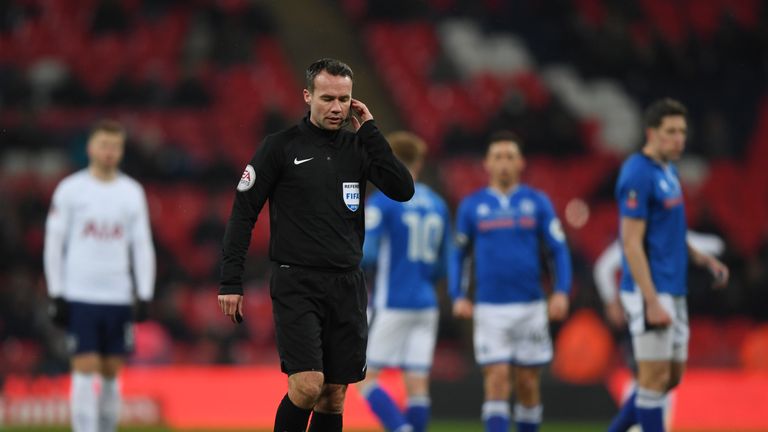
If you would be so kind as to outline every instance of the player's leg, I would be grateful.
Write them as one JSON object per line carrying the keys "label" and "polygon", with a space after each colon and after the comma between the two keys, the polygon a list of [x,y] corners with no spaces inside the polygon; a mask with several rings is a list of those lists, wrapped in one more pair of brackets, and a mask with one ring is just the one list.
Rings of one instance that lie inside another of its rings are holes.
{"label": "player's leg", "polygon": [[690,337],[690,332],[686,298],[682,296],[678,297],[674,297],[675,315],[673,317],[673,346],[670,379],[666,396],[664,410],[664,418],[665,424],[669,429],[672,419],[672,411],[675,395],[673,390],[681,381],[685,371],[688,354],[688,344]]}
{"label": "player's leg", "polygon": [[71,414],[71,423],[74,432],[94,432],[98,431],[98,396],[96,390],[96,382],[100,366],[99,355],[94,352],[75,354],[71,360],[72,374],[70,398]]}
{"label": "player's leg", "polygon": [[429,391],[429,375],[433,361],[438,329],[439,312],[435,309],[412,312],[414,323],[411,327],[407,340],[405,383],[408,397],[406,411],[406,418],[413,427],[414,432],[425,432],[429,423],[431,410],[431,401]]}
{"label": "player's leg", "polygon": [[673,325],[663,329],[645,330],[641,333],[636,333],[633,338],[633,345],[638,364],[638,387],[635,404],[638,422],[644,432],[656,432],[665,430],[663,416],[663,410],[672,376],[672,361],[674,352],[675,310],[673,298],[669,295],[659,294],[659,301],[673,319]]}
{"label": "player's leg", "polygon": [[427,371],[406,371],[404,377],[407,395],[406,419],[413,428],[413,432],[422,432],[426,431],[430,420],[431,402],[429,391],[429,375]]}
{"label": "player's leg", "polygon": [[540,386],[541,367],[524,367],[518,366],[514,368],[516,403],[514,409],[514,415],[518,432],[533,432],[538,431],[542,418],[542,414],[543,408],[541,403]]}
{"label": "player's leg", "polygon": [[497,363],[483,366],[484,401],[482,409],[482,416],[485,426],[486,432],[505,432],[509,429],[510,417],[510,412],[509,399],[511,395],[511,385],[510,380],[511,368],[508,363]]}
{"label": "player's leg", "polygon": [[378,383],[378,379],[380,372],[378,368],[369,367],[364,380],[356,384],[359,392],[363,398],[367,401],[369,407],[386,429],[388,431],[404,432],[412,430],[405,417],[387,391],[380,387]]}
{"label": "player's leg", "polygon": [[666,387],[669,381],[669,361],[672,357],[672,333],[671,329],[653,330],[646,330],[645,325],[645,317],[644,304],[641,293],[637,290],[633,292],[621,292],[621,298],[622,304],[627,315],[627,322],[632,338],[632,347],[637,366],[637,387],[625,400],[619,412],[609,427],[608,432],[622,432],[626,431],[635,424],[641,424],[644,430],[663,430],[661,408],[664,404]]}
{"label": "player's leg", "polygon": [[548,327],[549,326],[546,303],[539,301],[516,305],[515,315],[516,319],[513,337],[514,358],[517,365],[513,368],[514,384],[516,399],[514,410],[515,421],[519,432],[534,432],[538,430],[542,420],[543,407],[540,392],[540,385],[541,367],[551,361],[553,353],[551,340]]}
{"label": "player's leg", "polygon": [[688,354],[688,345],[690,337],[690,329],[689,325],[686,298],[679,295],[679,297],[673,297],[674,311],[672,329],[672,359],[670,375],[670,381],[668,385],[668,390],[675,388],[680,382],[685,371]]}
{"label": "player's leg", "polygon": [[669,360],[638,360],[638,387],[635,404],[638,422],[641,426],[644,432],[655,432],[664,430],[663,415],[663,409],[665,402],[666,391],[669,385],[671,374],[671,364]]}
{"label": "player's leg", "polygon": [[102,358],[101,367],[101,388],[99,396],[99,432],[105,432],[116,431],[119,420],[121,401],[120,387],[118,377],[119,372],[124,362],[123,356],[110,355]]}
{"label": "player's leg", "polygon": [[101,390],[99,394],[98,404],[99,432],[111,432],[116,431],[119,420],[121,400],[119,381],[119,372],[123,365],[125,356],[134,350],[134,330],[132,320],[132,311],[130,306],[109,306],[100,306],[102,330],[102,338],[100,350],[102,354],[100,371],[101,379]]}
{"label": "player's leg", "polygon": [[69,340],[72,351],[71,365],[72,373],[70,399],[71,422],[73,431],[78,432],[96,432],[98,428],[98,396],[96,390],[96,381],[100,368],[100,358],[98,352],[98,324],[94,310],[94,305],[77,302],[70,302]]}
{"label": "player's leg", "polygon": [[[633,367],[637,376],[637,359],[634,344],[634,338],[636,334],[640,334],[644,331],[643,302],[640,292],[622,292],[620,297],[627,319],[627,324],[632,344],[631,350],[633,358],[630,363]],[[619,411],[612,421],[608,428],[608,432],[625,432],[634,425],[638,423],[636,405],[637,386],[636,385],[623,401]]]}
{"label": "player's leg", "polygon": [[508,431],[511,413],[509,402],[511,391],[511,368],[509,363],[512,359],[512,347],[509,338],[514,320],[510,315],[510,308],[506,305],[492,305],[480,303],[475,306],[474,315],[474,348],[476,361],[481,365],[483,374],[484,396],[484,402],[482,408],[482,418],[487,432]]}
{"label": "player's leg", "polygon": [[368,367],[365,379],[357,384],[359,392],[366,400],[370,408],[387,430],[402,432],[412,430],[406,418],[388,392],[380,386],[378,380],[380,369],[385,367],[398,368],[404,364],[403,354],[405,350],[404,346],[408,329],[407,317],[398,311],[379,309],[374,312],[369,329],[367,353]]}

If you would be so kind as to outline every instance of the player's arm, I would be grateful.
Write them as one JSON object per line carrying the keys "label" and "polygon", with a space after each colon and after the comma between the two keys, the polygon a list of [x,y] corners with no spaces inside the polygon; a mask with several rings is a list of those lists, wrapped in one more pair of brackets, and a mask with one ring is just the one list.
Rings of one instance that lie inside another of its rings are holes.
{"label": "player's arm", "polygon": [[362,124],[356,128],[358,137],[361,141],[366,152],[366,166],[367,178],[388,197],[396,201],[404,202],[410,200],[414,193],[414,184],[413,179],[409,171],[394,155],[389,144],[376,125],[367,107],[360,101],[353,99],[351,109],[358,113],[361,119],[361,123],[353,115],[353,124],[357,122]]}
{"label": "player's arm", "polygon": [[69,208],[67,201],[65,188],[60,184],[55,191],[46,221],[43,262],[48,294],[52,302],[50,309],[50,313],[53,320],[57,325],[64,326],[68,324],[67,304],[64,298],[63,275],[63,267],[65,244],[69,227],[71,222]]}
{"label": "player's arm", "polygon": [[687,244],[689,256],[692,263],[700,267],[708,269],[713,276],[715,281],[713,285],[714,288],[723,288],[727,285],[729,278],[729,268],[719,260],[713,256],[705,253],[693,246],[691,241],[689,240]]}
{"label": "player's arm", "polygon": [[616,188],[616,198],[618,203],[620,216],[620,237],[623,251],[634,283],[638,286],[644,301],[645,319],[649,325],[665,326],[671,324],[671,317],[661,306],[652,277],[648,258],[644,246],[650,205],[653,195],[654,180],[646,173],[631,166],[625,166],[619,176]]}
{"label": "player's arm", "polygon": [[139,204],[139,211],[132,228],[132,237],[131,241],[132,255],[132,267],[134,272],[136,283],[136,289],[138,300],[136,307],[135,319],[140,322],[147,319],[148,311],[148,304],[152,299],[154,292],[156,269],[155,251],[153,244],[146,197],[143,190],[139,189],[140,194],[138,198]]}
{"label": "player's arm", "polygon": [[569,295],[572,283],[572,265],[570,255],[562,225],[555,213],[552,204],[546,197],[542,197],[541,212],[543,223],[539,225],[554,262],[555,276],[553,292],[549,300],[548,311],[550,319],[557,321],[565,319],[569,306]]}
{"label": "player's arm", "polygon": [[222,311],[235,322],[242,318],[242,277],[247,251],[250,245],[252,231],[260,212],[278,180],[284,156],[273,140],[265,139],[243,174],[237,188],[232,210],[228,220],[223,240],[222,251],[220,284],[218,300]]}
{"label": "player's arm", "polygon": [[644,247],[644,239],[646,231],[646,220],[623,216],[620,225],[622,246],[633,280],[641,292],[645,305],[646,319],[650,325],[671,325],[671,319],[669,315],[660,304],[655,286],[652,279],[647,256]]}
{"label": "player's arm", "polygon": [[443,234],[440,240],[440,246],[438,254],[438,261],[434,269],[434,273],[431,280],[435,283],[443,279],[447,279],[448,273],[448,268],[453,250],[452,234],[452,230],[450,222],[450,218],[447,207],[444,206],[442,210],[443,230]]}
{"label": "player's arm", "polygon": [[468,204],[465,200],[459,207],[457,214],[456,230],[448,264],[448,291],[450,296],[453,301],[453,315],[459,318],[470,318],[473,313],[473,306],[471,301],[467,297],[467,289],[469,285],[469,275],[468,262],[469,252],[473,235],[471,215]]}
{"label": "player's arm", "polygon": [[384,228],[384,211],[383,207],[374,196],[370,198],[369,202],[365,208],[365,237],[363,247],[363,253],[362,266],[366,268],[371,268],[377,264],[380,247],[381,236]]}
{"label": "player's arm", "polygon": [[619,328],[625,325],[626,321],[621,303],[618,294],[618,286],[616,282],[616,273],[621,267],[621,248],[619,240],[610,244],[601,254],[596,261],[594,267],[593,275],[597,290],[604,305],[605,312],[607,319],[614,327]]}

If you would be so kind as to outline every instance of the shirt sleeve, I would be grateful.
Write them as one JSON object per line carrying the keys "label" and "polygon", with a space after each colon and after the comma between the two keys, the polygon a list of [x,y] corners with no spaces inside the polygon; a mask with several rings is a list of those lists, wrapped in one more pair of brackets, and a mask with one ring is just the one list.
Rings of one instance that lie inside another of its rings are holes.
{"label": "shirt sleeve", "polygon": [[599,294],[603,303],[606,304],[612,303],[616,298],[618,290],[616,275],[621,266],[621,247],[619,241],[613,241],[610,246],[605,249],[595,262],[593,275],[597,288]]}
{"label": "shirt sleeve", "polygon": [[155,252],[152,237],[146,196],[142,188],[139,185],[138,202],[138,212],[132,227],[132,239],[131,243],[132,251],[132,265],[136,281],[137,294],[140,301],[148,301],[152,299],[154,292],[156,269]]}
{"label": "shirt sleeve", "polygon": [[458,299],[466,297],[466,289],[468,284],[464,284],[465,268],[465,264],[471,244],[474,238],[473,217],[470,207],[470,201],[466,200],[461,203],[457,212],[457,217],[452,250],[450,252],[450,259],[448,263],[448,288],[449,294],[454,301]]}
{"label": "shirt sleeve", "polygon": [[451,258],[453,247],[451,222],[447,207],[443,203],[441,216],[443,220],[443,235],[441,240],[437,264],[432,278],[434,282],[447,278],[448,268],[448,264]]}
{"label": "shirt sleeve", "polygon": [[368,268],[377,264],[381,238],[385,230],[385,209],[381,200],[377,200],[377,196],[373,196],[366,205],[365,212],[365,238],[363,248],[363,256],[362,265]]}
{"label": "shirt sleeve", "polygon": [[64,282],[63,265],[65,244],[71,221],[71,213],[65,189],[60,183],[54,192],[46,221],[44,248],[44,270],[48,293],[51,298],[60,297],[64,295],[63,280]]}
{"label": "shirt sleeve", "polygon": [[225,231],[222,248],[221,273],[219,294],[243,294],[242,277],[246,255],[250,244],[252,231],[261,210],[266,201],[271,195],[280,175],[282,165],[285,157],[272,140],[266,138],[250,162],[246,167],[237,186],[233,207]]}
{"label": "shirt sleeve", "polygon": [[366,168],[367,178],[375,185],[388,197],[394,200],[402,202],[408,201],[414,194],[414,184],[412,176],[408,170],[394,155],[389,144],[372,119],[362,124],[357,133],[366,153]]}
{"label": "shirt sleeve", "polygon": [[628,166],[627,171],[621,173],[616,189],[616,198],[618,202],[620,216],[641,219],[646,219],[648,214],[648,210],[652,194],[652,182],[648,181],[646,176]]}
{"label": "shirt sleeve", "polygon": [[553,207],[549,199],[540,194],[539,219],[539,228],[554,262],[555,276],[554,290],[560,292],[569,293],[572,281],[572,266],[570,255],[562,225],[559,219],[556,215]]}

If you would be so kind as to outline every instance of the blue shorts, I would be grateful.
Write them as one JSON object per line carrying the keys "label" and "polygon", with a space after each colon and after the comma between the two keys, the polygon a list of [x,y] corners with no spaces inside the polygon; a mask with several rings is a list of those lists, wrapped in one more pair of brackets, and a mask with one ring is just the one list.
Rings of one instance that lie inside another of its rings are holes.
{"label": "blue shorts", "polygon": [[69,311],[70,321],[69,325],[70,347],[72,354],[95,353],[103,355],[124,355],[132,352],[134,345],[134,337],[132,317],[132,307],[128,305],[106,305],[77,302],[69,302]]}

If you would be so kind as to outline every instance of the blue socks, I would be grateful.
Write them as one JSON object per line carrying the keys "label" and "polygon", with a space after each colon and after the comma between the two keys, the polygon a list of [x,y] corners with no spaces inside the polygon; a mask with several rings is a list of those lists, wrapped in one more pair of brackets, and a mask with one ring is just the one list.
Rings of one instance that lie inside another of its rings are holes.
{"label": "blue socks", "polygon": [[614,418],[608,429],[608,432],[626,432],[629,428],[638,423],[636,407],[636,400],[637,390],[634,390],[628,398],[624,402],[618,414]]}
{"label": "blue socks", "polygon": [[643,432],[664,432],[663,409],[665,402],[665,394],[660,392],[641,388],[637,390],[636,402],[635,400],[638,423],[641,425]]}
{"label": "blue socks", "polygon": [[514,408],[514,414],[518,432],[538,432],[542,417],[543,408],[541,404],[533,407],[526,407],[520,404],[516,404]]}
{"label": "blue socks", "polygon": [[425,432],[430,418],[430,406],[431,404],[429,396],[415,396],[408,399],[408,406],[405,414],[407,421],[413,428],[413,432]]}
{"label": "blue socks", "polygon": [[409,426],[408,422],[398,407],[388,394],[377,385],[372,385],[364,395],[371,409],[388,431],[392,431],[403,432],[412,430]]}
{"label": "blue socks", "polygon": [[485,425],[485,432],[508,432],[510,421],[510,409],[508,401],[494,400],[492,401],[485,401],[482,406],[482,419]]}

